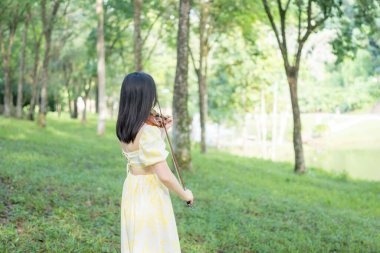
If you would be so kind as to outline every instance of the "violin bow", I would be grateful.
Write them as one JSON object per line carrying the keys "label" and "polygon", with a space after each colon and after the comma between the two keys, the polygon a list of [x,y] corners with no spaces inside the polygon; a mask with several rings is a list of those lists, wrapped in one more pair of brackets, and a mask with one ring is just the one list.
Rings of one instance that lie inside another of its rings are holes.
{"label": "violin bow", "polygon": [[[171,154],[175,169],[180,180],[182,186],[185,191],[187,189],[184,181],[182,175],[181,171],[179,168],[177,160],[174,154],[174,153],[170,138],[169,137],[167,129],[166,130],[165,120],[164,120],[160,105],[157,99],[158,108],[159,106],[160,115],[162,122],[163,127],[165,131],[168,142],[170,148]],[[187,200],[186,204],[188,207],[192,207],[192,205],[189,200],[188,202]]]}

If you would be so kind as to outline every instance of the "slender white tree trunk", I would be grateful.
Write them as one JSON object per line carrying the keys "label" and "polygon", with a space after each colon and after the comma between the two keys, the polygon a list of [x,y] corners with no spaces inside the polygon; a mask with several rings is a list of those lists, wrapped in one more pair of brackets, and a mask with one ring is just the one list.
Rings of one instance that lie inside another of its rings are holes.
{"label": "slender white tree trunk", "polygon": [[284,143],[286,131],[287,123],[289,115],[289,113],[287,110],[281,113],[280,126],[280,131],[278,140],[278,144],[281,145]]}
{"label": "slender white tree trunk", "polygon": [[256,106],[255,109],[254,119],[256,128],[256,137],[257,145],[260,149],[261,147],[261,140],[262,136],[261,131],[261,119],[259,110],[259,106]]}
{"label": "slender white tree trunk", "polygon": [[97,66],[98,80],[98,88],[99,110],[99,114],[97,132],[98,135],[101,135],[105,133],[105,125],[107,116],[106,93],[106,81],[105,58],[104,35],[104,23],[103,4],[103,0],[97,0],[96,9],[98,16],[97,42],[97,52],[98,62]]}
{"label": "slender white tree trunk", "polygon": [[278,82],[276,81],[274,86],[273,97],[273,101],[272,120],[272,142],[271,155],[271,159],[274,160],[276,159],[277,138],[277,116],[278,98]]}
{"label": "slender white tree trunk", "polygon": [[217,140],[216,145],[217,149],[220,149],[221,147],[220,143],[221,135],[221,123],[218,123],[217,126]]}
{"label": "slender white tree trunk", "polygon": [[247,142],[249,135],[248,129],[248,125],[250,118],[250,114],[248,113],[247,112],[244,116],[244,120],[242,134],[243,139],[242,142],[242,144],[243,152],[245,155],[248,150],[248,140]]}
{"label": "slender white tree trunk", "polygon": [[267,158],[267,122],[266,107],[265,96],[263,90],[261,93],[261,119],[262,145],[262,154],[263,158]]}
{"label": "slender white tree trunk", "polygon": [[28,23],[29,25],[28,18],[25,23],[24,28],[22,39],[22,45],[20,57],[20,64],[18,85],[17,100],[17,105],[16,116],[17,118],[21,118],[23,117],[22,113],[23,103],[23,87],[24,79],[25,61],[26,43],[27,39]]}

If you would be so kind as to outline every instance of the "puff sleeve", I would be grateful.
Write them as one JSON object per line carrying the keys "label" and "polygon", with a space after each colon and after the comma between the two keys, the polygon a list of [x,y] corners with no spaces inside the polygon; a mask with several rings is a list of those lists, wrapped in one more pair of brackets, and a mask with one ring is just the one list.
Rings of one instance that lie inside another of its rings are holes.
{"label": "puff sleeve", "polygon": [[142,132],[141,137],[139,143],[139,157],[143,167],[149,166],[161,161],[165,161],[169,153],[166,149],[166,145],[164,139],[162,138],[162,134],[159,128],[154,126],[146,125]]}

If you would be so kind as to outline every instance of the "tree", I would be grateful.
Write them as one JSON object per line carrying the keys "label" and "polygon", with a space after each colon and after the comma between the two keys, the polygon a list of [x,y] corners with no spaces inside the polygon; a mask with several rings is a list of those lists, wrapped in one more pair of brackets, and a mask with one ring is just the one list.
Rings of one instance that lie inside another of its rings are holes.
{"label": "tree", "polygon": [[[11,78],[11,73],[12,71],[10,63],[12,55],[12,50],[14,42],[16,30],[21,16],[23,11],[23,7],[18,3],[14,4],[8,1],[9,2],[4,3],[3,8],[1,11],[0,26],[0,44],[2,60],[2,64],[4,75],[4,116],[8,117],[11,116],[11,110],[13,106]],[[8,37],[6,42],[5,40],[5,32],[4,25],[5,23],[8,31]]]}
{"label": "tree", "polygon": [[143,67],[142,66],[142,48],[141,27],[141,11],[143,3],[143,0],[134,0],[134,45],[135,65],[135,70],[137,71],[141,71]]}
{"label": "tree", "polygon": [[[171,3],[164,1],[147,1],[143,4],[143,0],[133,0],[133,11],[134,31],[133,35],[134,55],[134,67],[135,71],[142,71],[145,65],[150,58],[156,46],[159,39],[161,39],[161,34],[163,26],[166,20],[164,20],[170,18],[171,13]],[[154,26],[159,20],[161,24],[158,33],[158,38],[152,46],[144,56],[143,54],[143,48],[145,48]],[[149,19],[150,13],[156,13],[156,14],[152,20]],[[141,18],[143,12],[144,14],[144,8],[150,11],[145,11],[144,19],[142,22]],[[143,37],[142,32],[145,28],[146,33]],[[167,15],[160,20],[160,17],[165,16],[165,13],[170,15]],[[123,17],[123,21],[125,21],[126,17]],[[125,16],[124,12],[122,16]]]}
{"label": "tree", "polygon": [[16,115],[18,118],[22,118],[23,96],[23,85],[25,78],[24,79],[25,65],[25,54],[26,50],[27,36],[28,28],[30,17],[30,11],[27,11],[27,16],[25,20],[23,33],[22,38],[22,44],[20,58],[19,74],[18,87],[17,98]]}
{"label": "tree", "polygon": [[98,62],[97,66],[98,80],[98,92],[99,110],[99,114],[97,132],[99,136],[105,133],[105,125],[107,116],[106,97],[106,82],[105,57],[104,34],[104,21],[103,4],[103,0],[97,0],[96,7],[96,11],[98,15],[97,38],[97,52]]}
{"label": "tree", "polygon": [[89,95],[89,94],[91,90],[92,82],[92,78],[90,75],[87,80],[83,80],[83,97],[84,107],[83,109],[82,116],[81,120],[82,124],[86,124],[87,120],[86,116],[87,108],[87,102]]}
{"label": "tree", "polygon": [[175,81],[173,95],[173,145],[175,150],[175,154],[180,164],[182,165],[183,169],[191,170],[191,158],[190,135],[190,118],[188,112],[188,49],[189,31],[190,23],[189,25],[190,0],[180,0],[177,40],[177,60]]}
{"label": "tree", "polygon": [[46,120],[47,108],[48,96],[47,92],[48,76],[49,57],[51,42],[51,38],[55,21],[56,16],[58,12],[59,7],[61,3],[61,0],[56,0],[51,3],[51,9],[49,13],[48,9],[48,5],[45,0],[41,0],[41,14],[43,30],[43,34],[45,39],[45,48],[43,64],[42,69],[41,92],[41,100],[39,110],[38,126],[42,127],[46,127]]}
{"label": "tree", "polygon": [[[290,21],[286,19],[292,0],[287,0],[284,6],[281,0],[277,0],[277,7],[280,21],[279,28],[275,21],[274,17],[271,10],[271,3],[266,0],[262,0],[266,15],[275,34],[276,39],[283,59],[284,67],[290,91],[293,116],[293,143],[295,154],[295,165],[294,170],[298,173],[302,173],[306,171],[301,132],[301,125],[300,110],[298,102],[298,77],[301,61],[302,51],[305,44],[312,32],[323,25],[326,20],[334,14],[334,10],[338,8],[338,4],[333,0],[328,0],[324,1],[320,0],[307,0],[306,7],[302,0],[293,1],[296,8],[297,22],[297,31],[295,52],[292,61],[288,48],[286,26]],[[316,14],[312,10],[316,7],[320,8],[320,12]]]}
{"label": "tree", "polygon": [[199,32],[199,60],[198,67],[195,66],[195,61],[192,54],[190,50],[194,67],[198,81],[199,107],[200,116],[201,138],[201,152],[205,154],[207,150],[206,141],[206,131],[207,109],[207,78],[208,60],[208,56],[210,49],[209,40],[208,40],[211,30],[212,25],[210,22],[211,14],[209,16],[210,2],[201,0],[200,3],[200,9]]}
{"label": "tree", "polygon": [[[223,34],[234,33],[236,32],[235,27],[239,27],[248,26],[254,18],[253,15],[247,15],[246,11],[248,2],[242,1],[236,1],[232,2],[227,0],[200,0],[195,11],[198,9],[199,23],[198,29],[199,39],[198,64],[196,64],[195,58],[190,47],[190,55],[198,82],[199,111],[200,117],[201,141],[201,153],[207,153],[206,136],[207,132],[206,128],[206,124],[208,116],[208,85],[209,55],[211,50],[219,40]],[[248,34],[253,32],[250,25]],[[254,6],[254,3],[249,3],[249,5]]]}
{"label": "tree", "polygon": [[37,24],[38,20],[34,18],[30,18],[32,19],[30,20],[33,32],[33,50],[34,58],[32,74],[32,92],[29,109],[28,114],[28,119],[32,121],[34,120],[34,116],[35,106],[37,104],[38,96],[38,76],[40,61],[40,52],[41,44],[43,36],[42,32],[38,31],[41,26]]}

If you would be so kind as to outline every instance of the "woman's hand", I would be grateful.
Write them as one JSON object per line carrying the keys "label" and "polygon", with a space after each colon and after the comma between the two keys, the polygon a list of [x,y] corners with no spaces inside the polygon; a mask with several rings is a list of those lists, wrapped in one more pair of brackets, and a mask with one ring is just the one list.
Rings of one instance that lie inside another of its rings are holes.
{"label": "woman's hand", "polygon": [[173,118],[170,116],[168,116],[165,121],[166,130],[167,129],[169,129],[173,124]]}
{"label": "woman's hand", "polygon": [[184,196],[181,198],[187,202],[191,202],[188,204],[193,205],[194,198],[192,193],[191,190],[187,189],[184,192]]}

